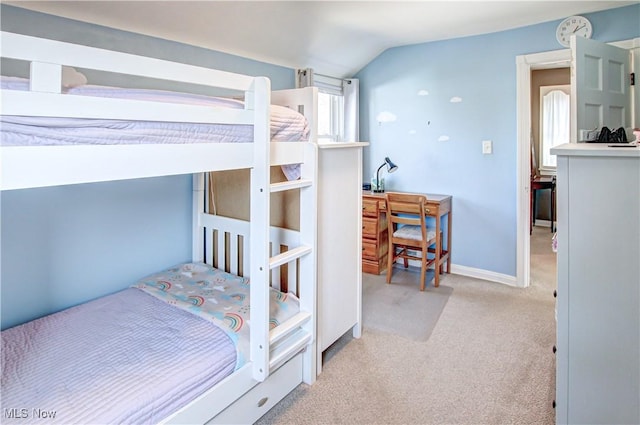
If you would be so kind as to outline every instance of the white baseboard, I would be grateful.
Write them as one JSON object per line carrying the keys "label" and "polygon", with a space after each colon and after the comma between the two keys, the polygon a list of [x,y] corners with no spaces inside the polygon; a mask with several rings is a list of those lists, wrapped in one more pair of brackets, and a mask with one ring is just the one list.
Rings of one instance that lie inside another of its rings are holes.
{"label": "white baseboard", "polygon": [[[515,287],[520,287],[517,283],[517,277],[481,269],[474,268],[460,265],[452,264],[451,267],[451,273],[498,283],[504,284]],[[421,265],[419,261],[409,260],[409,265],[420,269]],[[397,260],[397,262],[401,264],[403,260]]]}
{"label": "white baseboard", "polygon": [[[551,222],[550,220],[536,219],[535,222],[534,226],[538,227],[545,227],[550,228],[551,226]],[[554,224],[556,223],[554,220]]]}
{"label": "white baseboard", "polygon": [[517,277],[486,270],[469,267],[460,265],[452,264],[451,269],[452,273],[469,277],[476,278],[498,283],[505,284],[509,286],[520,287],[517,284]]}

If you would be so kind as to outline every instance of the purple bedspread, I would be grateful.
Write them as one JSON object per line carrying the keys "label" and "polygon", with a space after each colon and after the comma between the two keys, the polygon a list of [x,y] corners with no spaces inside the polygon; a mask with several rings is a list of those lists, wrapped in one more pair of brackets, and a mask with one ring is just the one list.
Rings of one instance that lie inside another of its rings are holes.
{"label": "purple bedspread", "polygon": [[201,318],[157,299],[134,287],[7,330],[2,332],[1,423],[55,423],[78,424],[127,423],[132,424],[157,423],[233,372],[236,361],[236,348],[223,330]]}

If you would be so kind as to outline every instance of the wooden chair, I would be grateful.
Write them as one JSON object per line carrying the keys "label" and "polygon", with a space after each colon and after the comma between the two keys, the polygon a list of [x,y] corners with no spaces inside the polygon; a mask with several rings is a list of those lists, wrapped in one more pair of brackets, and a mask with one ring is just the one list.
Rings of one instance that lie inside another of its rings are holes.
{"label": "wooden chair", "polygon": [[[393,264],[401,257],[404,261],[404,267],[408,268],[408,260],[416,260],[421,262],[420,290],[424,292],[426,272],[429,267],[435,264],[435,258],[428,259],[428,248],[436,243],[436,230],[426,227],[426,218],[425,213],[426,197],[421,195],[387,192],[386,197],[386,207],[388,227],[389,249],[388,254],[387,283],[391,283]],[[415,251],[421,256],[410,254],[409,250]]]}

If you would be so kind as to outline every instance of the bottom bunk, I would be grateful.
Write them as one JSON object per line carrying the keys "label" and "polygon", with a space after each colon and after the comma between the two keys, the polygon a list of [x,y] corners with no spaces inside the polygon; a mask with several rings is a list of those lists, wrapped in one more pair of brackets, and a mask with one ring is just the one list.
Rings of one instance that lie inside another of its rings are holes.
{"label": "bottom bunk", "polygon": [[[212,423],[253,423],[300,383],[313,365],[311,358],[315,336],[308,326],[313,324],[313,312],[304,311],[296,294],[297,282],[291,282],[288,292],[269,287],[269,313],[271,374],[262,383],[254,379],[251,366],[249,332],[250,282],[247,278],[199,262],[181,264],[144,278],[124,290],[6,330],[2,332],[2,423],[205,423],[213,419]],[[229,258],[243,258],[242,247],[249,244],[248,222],[203,214],[206,222],[207,245],[208,257],[224,258],[222,268]],[[279,248],[296,244],[297,232],[272,227],[270,244]],[[296,261],[288,264],[287,276],[295,276]],[[241,244],[227,242],[243,240]]]}

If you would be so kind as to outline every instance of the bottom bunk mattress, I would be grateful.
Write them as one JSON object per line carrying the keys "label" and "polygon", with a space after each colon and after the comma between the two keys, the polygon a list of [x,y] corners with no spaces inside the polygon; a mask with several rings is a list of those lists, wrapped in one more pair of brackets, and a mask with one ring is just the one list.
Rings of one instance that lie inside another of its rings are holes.
{"label": "bottom bunk mattress", "polygon": [[[61,423],[70,424],[125,423],[157,423],[185,405],[229,375],[242,364],[248,342],[244,342],[249,312],[247,279],[231,275],[202,264],[185,264],[142,279],[133,287],[7,330],[2,332],[2,370],[1,387],[2,423]],[[272,323],[284,320],[298,311],[298,302],[294,296],[272,290],[272,311],[278,310],[271,319]]]}

